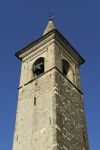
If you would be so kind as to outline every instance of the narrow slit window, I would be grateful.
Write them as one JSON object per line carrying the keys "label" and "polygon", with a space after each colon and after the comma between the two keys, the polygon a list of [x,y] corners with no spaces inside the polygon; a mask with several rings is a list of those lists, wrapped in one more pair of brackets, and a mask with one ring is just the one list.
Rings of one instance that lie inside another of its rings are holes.
{"label": "narrow slit window", "polygon": [[34,105],[36,105],[36,97],[34,97]]}
{"label": "narrow slit window", "polygon": [[17,143],[18,141],[18,134],[17,136]]}

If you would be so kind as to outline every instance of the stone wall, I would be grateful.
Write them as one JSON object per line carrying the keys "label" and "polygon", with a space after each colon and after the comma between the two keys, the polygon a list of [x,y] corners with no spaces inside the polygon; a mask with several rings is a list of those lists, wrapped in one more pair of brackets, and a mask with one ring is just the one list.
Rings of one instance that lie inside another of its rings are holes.
{"label": "stone wall", "polygon": [[57,138],[57,144],[58,142],[57,150],[88,150],[87,135],[85,118],[84,113],[83,103],[81,91],[80,93],[77,89],[77,88],[74,87],[70,81],[65,78],[59,71],[56,71],[56,75],[55,73],[56,78],[55,83],[56,89],[55,93],[56,103],[56,126],[57,132],[56,130]]}
{"label": "stone wall", "polygon": [[56,135],[54,129],[54,119],[53,117],[55,116],[53,110],[53,106],[54,106],[53,102],[54,102],[53,94],[54,80],[55,82],[54,70],[50,71],[52,72],[48,72],[44,74],[25,86],[19,89],[19,97],[17,109],[16,124],[14,137],[14,141],[13,150],[53,150],[53,148],[55,145],[55,144],[54,140]]}

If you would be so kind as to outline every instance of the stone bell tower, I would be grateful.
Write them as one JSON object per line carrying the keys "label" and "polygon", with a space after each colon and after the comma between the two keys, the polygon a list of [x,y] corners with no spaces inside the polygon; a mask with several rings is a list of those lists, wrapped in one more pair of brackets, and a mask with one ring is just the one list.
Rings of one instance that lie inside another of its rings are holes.
{"label": "stone bell tower", "polygon": [[89,150],[88,145],[87,133],[83,102],[83,95],[81,87],[79,69],[80,69],[80,65],[84,63],[84,59],[80,55],[54,26],[52,19],[50,19],[42,37],[33,42],[26,47],[17,52],[16,55],[21,61],[21,72],[19,88],[18,103],[16,115],[16,120],[13,145],[13,150]]}

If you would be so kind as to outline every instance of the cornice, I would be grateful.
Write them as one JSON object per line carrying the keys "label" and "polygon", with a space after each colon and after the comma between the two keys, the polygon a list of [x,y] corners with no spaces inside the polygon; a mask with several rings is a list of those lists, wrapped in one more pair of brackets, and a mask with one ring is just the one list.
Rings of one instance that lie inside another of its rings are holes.
{"label": "cornice", "polygon": [[39,45],[42,45],[50,40],[54,37],[54,33],[53,35],[55,29],[51,31],[38,39],[29,44],[25,47],[16,52],[15,55],[18,59],[22,60],[22,58],[20,56],[26,52],[26,53],[30,53],[30,48],[31,49],[34,49],[32,50],[31,51],[35,51],[33,50],[37,48],[41,46]]}
{"label": "cornice", "polygon": [[56,40],[58,43],[64,47],[65,47],[65,50],[77,61],[79,65],[83,64],[85,61],[82,57],[76,50],[64,37],[57,29],[53,29],[53,30],[43,36],[36,40],[31,43],[24,48],[20,50],[15,54],[17,58],[19,58],[21,60],[26,56],[32,52],[33,51],[39,48],[39,47],[43,45],[52,39]]}

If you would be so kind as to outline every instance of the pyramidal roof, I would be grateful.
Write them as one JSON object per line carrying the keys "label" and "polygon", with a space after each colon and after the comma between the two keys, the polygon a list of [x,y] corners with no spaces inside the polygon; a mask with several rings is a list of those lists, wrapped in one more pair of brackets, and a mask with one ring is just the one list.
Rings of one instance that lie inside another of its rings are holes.
{"label": "pyramidal roof", "polygon": [[[75,59],[79,64],[80,65],[84,63],[85,61],[76,50],[64,37],[55,27],[52,19],[53,18],[49,19],[47,26],[43,34],[43,36],[42,36],[38,39],[29,44],[28,45],[17,52],[15,53],[17,54],[15,54],[17,58],[19,58],[22,62],[22,59],[28,54],[26,53],[31,53],[29,52],[33,51],[33,47],[35,47],[37,45],[43,43],[40,41],[44,41],[42,40],[46,41],[45,39],[49,37],[49,36],[53,34],[57,36],[52,37],[56,39],[54,40],[60,40],[57,38],[60,38],[62,45],[64,42],[64,44],[67,48],[68,53],[71,55],[73,56],[71,57],[75,57]],[[35,49],[36,51],[36,48]]]}
{"label": "pyramidal roof", "polygon": [[44,33],[42,34],[44,35],[53,30],[53,29],[57,29],[55,27],[52,19],[49,19],[49,21],[46,28],[45,29]]}

